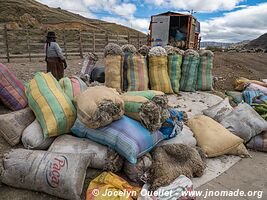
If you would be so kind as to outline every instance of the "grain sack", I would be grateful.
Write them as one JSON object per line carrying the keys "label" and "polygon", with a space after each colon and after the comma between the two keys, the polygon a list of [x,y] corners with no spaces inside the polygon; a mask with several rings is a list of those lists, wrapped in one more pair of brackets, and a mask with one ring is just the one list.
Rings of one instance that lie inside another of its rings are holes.
{"label": "grain sack", "polygon": [[202,176],[205,168],[206,168],[205,162],[203,161],[201,156],[198,151],[194,148],[181,144],[172,144],[156,147],[151,153],[153,160],[153,164],[151,170],[151,174],[149,180],[150,185],[150,190],[156,190],[157,188],[171,184],[175,179],[181,175],[184,175],[189,178],[198,177]]}
{"label": "grain sack", "polygon": [[212,106],[205,110],[203,110],[203,114],[213,119],[218,122],[221,122],[224,118],[227,115],[233,111],[233,109],[229,102],[229,98],[228,97],[226,98],[220,102]]}
{"label": "grain sack", "polygon": [[161,47],[154,47],[150,50],[148,59],[149,61],[149,78],[151,86],[151,89],[154,90],[161,91],[168,94],[172,94],[173,92],[170,80],[168,73],[167,62],[167,55],[165,49]]}
{"label": "grain sack", "polygon": [[154,132],[152,134],[138,122],[127,117],[123,116],[122,118],[112,123],[105,127],[97,129],[93,129],[87,128],[78,118],[71,130],[77,137],[83,138],[87,138],[96,142],[107,146],[111,148],[125,158],[131,163],[133,164],[137,163],[137,159],[149,151],[162,140],[164,139],[162,133],[159,131]]}
{"label": "grain sack", "polygon": [[44,150],[48,149],[50,145],[51,145],[55,138],[54,137],[48,138],[45,139],[43,133],[42,128],[40,124],[36,118],[29,126],[25,128],[22,134],[21,140],[23,144],[23,146],[27,149],[31,149]]}
{"label": "grain sack", "polygon": [[171,144],[182,144],[187,145],[193,147],[197,146],[196,145],[196,140],[193,135],[193,133],[190,129],[190,128],[185,125],[183,125],[183,129],[182,129],[181,133],[177,134],[177,136],[168,140],[163,140],[163,141],[159,143],[159,146]]}
{"label": "grain sack", "polygon": [[181,72],[181,68],[183,57],[183,53],[180,49],[169,46],[168,46],[164,49],[166,49],[168,56],[167,55],[168,63],[168,75],[169,75],[173,91],[177,94],[179,93],[180,84]]}
{"label": "grain sack", "polygon": [[213,63],[214,55],[212,51],[208,50],[200,50],[199,57],[199,62],[197,76],[197,90],[205,91],[209,91],[213,90],[213,76],[212,78]]}
{"label": "grain sack", "polygon": [[254,80],[250,80],[246,78],[242,77],[236,79],[234,84],[235,86],[235,90],[239,91],[243,91],[247,86],[248,85],[251,83],[252,83],[265,87],[267,87],[267,83],[262,82],[260,81]]}
{"label": "grain sack", "polygon": [[196,90],[197,77],[198,73],[199,55],[197,52],[191,49],[187,49],[184,54],[184,58],[183,63],[181,68],[182,74],[181,72],[180,86],[180,90],[182,91],[191,92],[195,92]]}
{"label": "grain sack", "polygon": [[123,160],[121,156],[120,156],[114,151],[103,145],[94,142],[88,139],[84,139],[75,137],[70,135],[63,135],[56,138],[56,139],[52,144],[48,150],[48,151],[52,152],[61,153],[71,153],[76,155],[85,154],[95,154],[94,158],[90,163],[88,167],[98,169],[110,171],[117,172],[121,170],[123,164]]}
{"label": "grain sack", "polygon": [[123,57],[123,53],[119,45],[111,43],[110,43],[105,47],[104,52],[104,56],[105,76],[105,86],[109,87],[114,88],[119,92],[123,91],[122,90],[122,73]]}
{"label": "grain sack", "polygon": [[233,91],[226,91],[225,93],[228,97],[229,95],[229,99],[232,100],[237,104],[242,103],[240,102],[244,101],[243,96],[241,92]]}
{"label": "grain sack", "polygon": [[147,62],[145,57],[140,54],[132,54],[126,53],[124,59],[125,59],[124,64],[124,70],[126,70],[127,87],[127,91],[139,91],[148,90],[148,75]]}
{"label": "grain sack", "polygon": [[267,94],[267,87],[259,85],[254,83],[250,83],[247,87],[246,90],[256,91],[261,92],[265,94]]}
{"label": "grain sack", "polygon": [[123,168],[124,172],[131,181],[136,182],[147,182],[148,176],[149,176],[148,174],[153,161],[151,155],[148,153],[139,158],[138,159],[136,164],[133,164],[127,161],[125,161],[124,166]]}
{"label": "grain sack", "polygon": [[34,114],[28,106],[27,108],[17,111],[6,114],[0,115],[0,135],[12,146],[14,146],[19,143],[24,129],[33,122],[35,118]]}
{"label": "grain sack", "polygon": [[3,165],[2,182],[13,187],[42,192],[62,198],[73,200],[79,200],[82,190],[88,164],[93,158],[93,154],[84,154],[80,155],[70,154],[55,153],[43,151],[36,151],[21,149],[15,149],[6,154],[4,160]]}
{"label": "grain sack", "polygon": [[232,150],[236,148],[241,144],[243,143],[243,140],[226,129],[220,124],[212,119],[208,117],[203,115],[199,115],[188,120],[188,125],[191,130],[192,130],[197,141],[197,146],[201,147],[205,153],[209,157],[214,157],[227,154]]}
{"label": "grain sack", "polygon": [[146,45],[142,45],[138,50],[139,53],[144,56],[147,57],[151,48],[151,47]]}
{"label": "grain sack", "polygon": [[223,119],[220,123],[226,128],[234,134],[238,136],[244,140],[246,142],[247,142],[253,137],[259,134],[264,131],[267,131],[267,121],[264,120],[252,107],[245,103],[241,103],[229,114],[223,118]]}
{"label": "grain sack", "polygon": [[267,133],[266,131],[252,138],[246,145],[247,147],[251,149],[260,151],[267,152]]}
{"label": "grain sack", "polygon": [[[138,196],[141,189],[142,188],[132,186],[126,181],[112,172],[104,172],[91,181],[88,187],[86,195],[86,200],[130,200],[137,199]],[[108,192],[109,190],[110,195],[106,195],[107,190]],[[94,192],[97,191],[97,193]]]}
{"label": "grain sack", "polygon": [[122,96],[123,101],[124,99],[124,104],[125,114],[129,117],[141,122],[145,127],[151,131],[155,131],[158,130],[169,116],[167,109],[168,100],[167,99],[163,92],[162,92],[150,90],[148,91],[142,91],[130,92],[124,93]]}
{"label": "grain sack", "polygon": [[24,92],[24,87],[22,83],[12,74],[6,66],[1,63],[0,64],[0,101],[2,101],[5,106],[14,111],[22,109],[26,107],[27,105],[27,99]]}
{"label": "grain sack", "polygon": [[252,105],[254,103],[254,99],[255,99],[259,96],[264,95],[264,93],[260,91],[254,90],[250,90],[248,87],[247,89],[243,91],[242,95],[243,95],[244,102],[245,102],[250,105]]}
{"label": "grain sack", "polygon": [[85,57],[81,71],[81,79],[83,79],[85,81],[90,81],[91,73],[95,65],[98,60],[98,58],[96,54],[92,53],[88,53]]}
{"label": "grain sack", "polygon": [[61,78],[59,82],[62,89],[67,96],[73,101],[76,96],[80,95],[80,93],[81,93],[87,89],[87,87],[86,83],[82,81],[79,77],[75,76],[72,76],[68,77]]}
{"label": "grain sack", "polygon": [[96,86],[94,87],[90,87],[76,98],[77,110],[77,117],[88,127],[93,129],[105,126],[111,123],[112,121],[120,119],[124,113],[124,103],[119,94],[115,89],[104,87],[106,86]]}
{"label": "grain sack", "polygon": [[34,112],[37,118],[40,123],[43,130],[44,138],[56,136],[69,132],[76,118],[76,110],[68,96],[63,92],[58,82],[51,73],[47,73],[37,72],[34,76],[34,78],[28,82],[25,86],[26,94],[28,99],[29,105]]}

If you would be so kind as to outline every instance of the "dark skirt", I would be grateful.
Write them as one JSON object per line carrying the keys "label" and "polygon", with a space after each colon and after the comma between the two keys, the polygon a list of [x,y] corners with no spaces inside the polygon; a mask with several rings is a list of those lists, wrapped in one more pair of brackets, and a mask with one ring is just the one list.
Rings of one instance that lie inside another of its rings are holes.
{"label": "dark skirt", "polygon": [[59,59],[61,58],[47,58],[47,72],[51,72],[54,77],[58,80],[59,80],[64,77],[64,67],[63,62]]}

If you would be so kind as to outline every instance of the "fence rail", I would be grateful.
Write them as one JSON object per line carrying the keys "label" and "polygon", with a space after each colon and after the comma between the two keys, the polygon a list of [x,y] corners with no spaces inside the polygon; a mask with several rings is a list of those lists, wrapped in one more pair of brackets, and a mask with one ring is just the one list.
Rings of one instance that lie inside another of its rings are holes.
{"label": "fence rail", "polygon": [[[87,52],[92,52],[102,56],[104,49],[105,45],[111,42],[116,43],[120,45],[127,44],[127,43],[132,44],[138,48],[143,45],[148,43],[148,37],[138,34],[134,35],[129,33],[126,35],[116,34],[105,31],[88,29],[89,30],[84,30],[74,29],[66,30],[56,30],[57,37],[57,41],[66,57],[67,58],[70,56],[79,56],[82,58]],[[0,58],[5,59],[9,62],[14,58],[28,58],[30,62],[32,58],[36,58],[45,57],[44,50],[45,37],[49,29],[44,30],[38,29],[8,29],[5,25],[4,28],[0,29]]]}

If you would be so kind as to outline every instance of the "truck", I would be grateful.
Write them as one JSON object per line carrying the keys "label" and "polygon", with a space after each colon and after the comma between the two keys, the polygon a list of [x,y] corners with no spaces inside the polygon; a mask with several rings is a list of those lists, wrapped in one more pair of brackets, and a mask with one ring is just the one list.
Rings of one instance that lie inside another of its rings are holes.
{"label": "truck", "polygon": [[150,32],[149,40],[150,42],[150,46],[162,46],[169,45],[177,47],[181,49],[198,49],[200,40],[199,33],[200,35],[200,24],[195,17],[191,14],[184,14],[172,12],[171,11],[151,16],[150,24],[149,28]]}

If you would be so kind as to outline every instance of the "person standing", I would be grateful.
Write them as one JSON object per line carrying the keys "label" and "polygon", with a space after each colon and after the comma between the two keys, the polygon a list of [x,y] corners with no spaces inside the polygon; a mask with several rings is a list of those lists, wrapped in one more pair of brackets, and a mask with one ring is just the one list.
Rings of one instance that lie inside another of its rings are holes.
{"label": "person standing", "polygon": [[49,32],[48,31],[45,47],[45,52],[46,56],[45,60],[47,63],[47,72],[51,72],[54,77],[58,80],[64,77],[64,69],[68,68],[67,67],[66,59],[65,58],[63,54],[61,49],[56,41],[56,36],[55,32],[51,32],[53,31]]}

